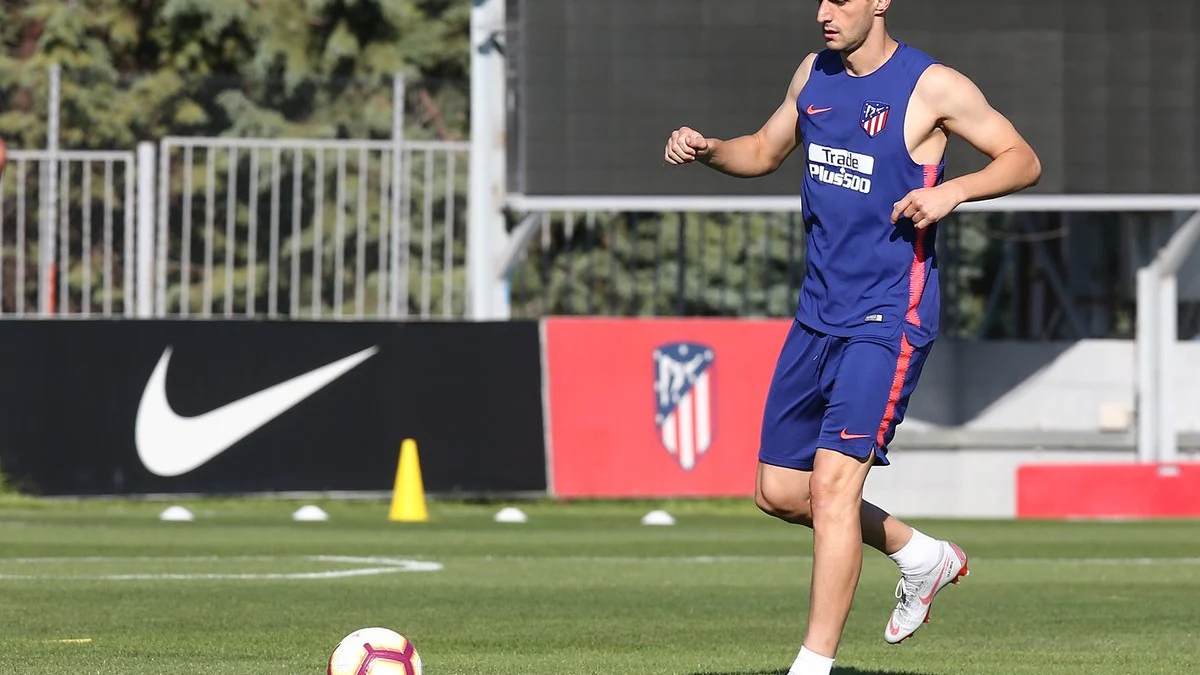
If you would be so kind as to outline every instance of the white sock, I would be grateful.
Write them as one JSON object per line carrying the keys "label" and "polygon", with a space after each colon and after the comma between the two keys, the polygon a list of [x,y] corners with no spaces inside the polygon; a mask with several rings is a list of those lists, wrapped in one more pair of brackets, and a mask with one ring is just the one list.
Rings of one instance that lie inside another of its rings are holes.
{"label": "white sock", "polygon": [[898,565],[902,574],[907,576],[928,572],[936,566],[941,558],[942,550],[939,542],[914,528],[911,540],[897,552],[888,556]]}
{"label": "white sock", "polygon": [[834,661],[834,659],[822,656],[807,649],[807,647],[802,647],[787,675],[830,675]]}

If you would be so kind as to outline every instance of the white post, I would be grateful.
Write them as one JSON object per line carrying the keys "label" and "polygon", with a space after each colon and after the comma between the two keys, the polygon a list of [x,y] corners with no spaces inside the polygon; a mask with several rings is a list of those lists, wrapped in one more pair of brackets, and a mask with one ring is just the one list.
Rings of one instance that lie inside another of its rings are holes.
{"label": "white post", "polygon": [[497,269],[498,257],[505,244],[504,214],[506,157],[505,111],[506,107],[505,60],[497,43],[505,28],[505,0],[473,0],[471,20],[471,140],[469,178],[467,241],[467,292],[468,316],[475,320],[507,319],[509,315],[507,285]]}
{"label": "white post", "polygon": [[153,314],[153,265],[154,261],[156,146],[151,142],[139,142],[137,149],[137,214],[136,233],[137,237],[136,252],[136,316],[140,318],[150,318]]}
{"label": "white post", "polygon": [[1176,379],[1174,355],[1177,341],[1177,278],[1173,271],[1159,279],[1158,296],[1158,316],[1157,397],[1158,417],[1156,421],[1158,432],[1156,462],[1161,463],[1177,462],[1177,426],[1175,416],[1175,387]]}
{"label": "white post", "polygon": [[1153,263],[1138,270],[1136,276],[1136,324],[1135,347],[1136,391],[1135,401],[1136,419],[1136,449],[1138,461],[1150,463],[1154,461],[1157,450],[1157,433],[1159,420],[1158,401],[1158,391],[1159,369],[1156,357],[1158,346],[1158,276],[1156,267]]}
{"label": "white post", "polygon": [[1177,322],[1177,272],[1200,239],[1200,211],[1182,224],[1159,253],[1153,266],[1156,270],[1157,378],[1157,417],[1151,422],[1157,426],[1156,462],[1174,462],[1178,459],[1177,425],[1175,415],[1176,386],[1175,359],[1178,327]]}
{"label": "white post", "polygon": [[[154,245],[155,266],[154,285],[154,314],[158,317],[166,316],[167,278],[167,255],[170,243],[169,221],[170,213],[170,144],[164,141],[160,143],[163,152],[158,153],[158,168],[156,173],[157,203],[158,214],[156,224],[156,235]],[[230,288],[226,292],[233,292]]]}
{"label": "white post", "polygon": [[406,169],[402,161],[405,90],[405,81],[402,73],[396,72],[393,78],[393,109],[392,150],[390,219],[389,260],[389,315],[393,318],[400,317],[402,304],[407,309],[408,297],[400,298],[400,240],[399,233],[401,218],[402,190],[401,172]]}
{"label": "white post", "polygon": [[491,247],[492,291],[492,318],[507,320],[511,317],[510,297],[508,276],[500,265],[500,259],[509,242],[504,212],[507,199],[507,126],[508,93],[507,88],[507,64],[504,52],[506,20],[506,1],[495,0],[497,30],[493,36],[489,68],[492,90],[490,97],[494,144],[491,154],[491,174],[495,224],[492,229],[493,243]]}
{"label": "white post", "polygon": [[46,208],[43,235],[39,245],[41,250],[39,269],[39,312],[44,316],[55,312],[56,306],[54,295],[56,291],[58,272],[55,265],[55,258],[57,247],[58,195],[58,182],[59,174],[58,159],[60,127],[61,68],[57,63],[49,67],[48,117],[47,146],[49,157],[45,164],[48,173],[45,184]]}

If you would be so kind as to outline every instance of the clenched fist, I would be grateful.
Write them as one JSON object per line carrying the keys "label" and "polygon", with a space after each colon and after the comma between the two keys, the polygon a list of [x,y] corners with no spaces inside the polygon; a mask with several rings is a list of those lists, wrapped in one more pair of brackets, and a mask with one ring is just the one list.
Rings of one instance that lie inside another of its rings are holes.
{"label": "clenched fist", "polygon": [[959,206],[963,200],[961,194],[951,185],[944,184],[933,188],[924,188],[911,191],[900,201],[895,203],[891,218],[893,224],[902,218],[912,219],[916,229],[920,230],[941,220]]}
{"label": "clenched fist", "polygon": [[702,134],[688,127],[684,126],[674,131],[668,140],[665,150],[665,159],[668,164],[677,165],[689,163],[702,159],[710,153],[710,143]]}

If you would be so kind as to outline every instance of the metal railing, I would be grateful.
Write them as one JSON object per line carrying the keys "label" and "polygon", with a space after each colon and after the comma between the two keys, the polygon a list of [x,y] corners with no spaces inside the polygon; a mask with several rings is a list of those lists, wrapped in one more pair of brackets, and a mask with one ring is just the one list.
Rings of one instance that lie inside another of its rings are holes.
{"label": "metal railing", "polygon": [[[467,142],[208,138],[170,137],[132,152],[12,150],[0,186],[0,317],[127,317],[394,320],[458,319],[467,316]],[[720,212],[591,209],[530,212],[512,232],[502,266],[513,319],[557,314],[635,316],[790,316],[804,272],[804,229],[795,210]],[[1132,337],[1134,324],[1133,273],[1177,226],[1168,214],[987,212],[955,214],[939,236],[940,273],[944,298],[943,335],[967,339],[1076,339],[1088,337]],[[1197,291],[1188,285],[1178,297],[1178,336],[1187,340],[1200,333]]]}
{"label": "metal railing", "polygon": [[[512,317],[527,319],[550,315],[787,317],[793,315],[805,272],[805,226],[796,210],[705,211],[697,208],[691,211],[632,210],[550,210],[528,212],[511,234],[514,242],[503,264]],[[956,339],[1061,340],[1132,337],[1135,323],[1134,273],[1178,226],[1176,213],[988,211],[955,213],[939,225],[937,252],[939,286],[942,296],[941,335]],[[1200,256],[1187,269],[1195,279],[1188,296],[1179,295],[1178,338],[1191,340],[1200,333]]]}
{"label": "metal railing", "polygon": [[159,164],[154,316],[293,318],[297,319],[456,318],[465,314],[464,280],[467,143],[440,141],[333,141],[171,137],[162,140]]}
{"label": "metal railing", "polygon": [[527,247],[509,270],[508,285],[513,316],[527,318],[553,314],[635,316],[785,316],[793,312],[804,269],[804,228],[799,213],[686,213],[590,212],[544,212],[537,214]]}
{"label": "metal railing", "polygon": [[134,278],[135,157],[133,152],[13,150],[8,153],[8,160],[0,186],[0,315],[11,317],[44,316],[133,316],[136,307],[133,301]]}

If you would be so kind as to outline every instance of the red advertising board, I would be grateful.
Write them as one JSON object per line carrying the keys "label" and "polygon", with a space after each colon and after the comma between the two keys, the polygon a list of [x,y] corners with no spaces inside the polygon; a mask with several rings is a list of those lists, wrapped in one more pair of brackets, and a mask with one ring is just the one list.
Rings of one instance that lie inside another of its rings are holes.
{"label": "red advertising board", "polygon": [[1142,463],[1025,465],[1017,470],[1017,518],[1121,518],[1200,517],[1200,463],[1191,462],[1178,464],[1160,464]]}
{"label": "red advertising board", "polygon": [[562,318],[545,320],[545,340],[551,492],[560,497],[748,496],[753,495],[762,409],[775,364],[791,320]]}

